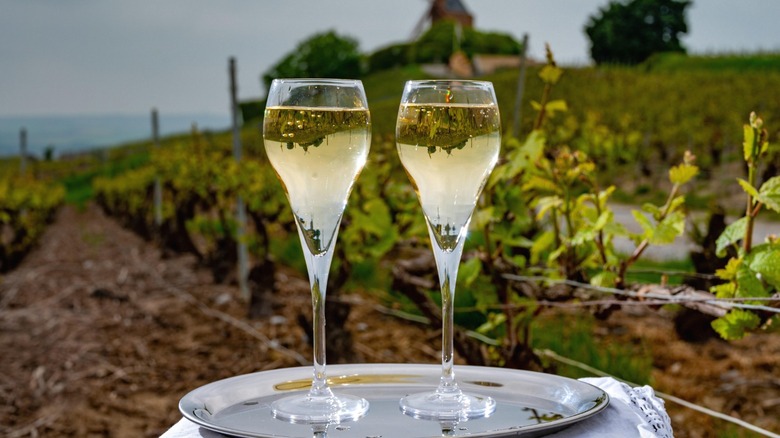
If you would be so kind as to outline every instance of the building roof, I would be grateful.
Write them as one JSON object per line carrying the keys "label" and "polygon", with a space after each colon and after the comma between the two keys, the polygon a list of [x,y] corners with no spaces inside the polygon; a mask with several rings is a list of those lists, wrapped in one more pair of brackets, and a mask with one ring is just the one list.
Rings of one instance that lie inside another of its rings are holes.
{"label": "building roof", "polygon": [[464,4],[461,0],[433,0],[428,15],[433,23],[434,22],[444,19],[451,20],[458,22],[465,27],[472,27],[474,19],[472,14],[467,10]]}
{"label": "building roof", "polygon": [[449,12],[462,13],[469,14],[469,12],[466,8],[464,4],[459,0],[445,0],[444,3],[445,9]]}

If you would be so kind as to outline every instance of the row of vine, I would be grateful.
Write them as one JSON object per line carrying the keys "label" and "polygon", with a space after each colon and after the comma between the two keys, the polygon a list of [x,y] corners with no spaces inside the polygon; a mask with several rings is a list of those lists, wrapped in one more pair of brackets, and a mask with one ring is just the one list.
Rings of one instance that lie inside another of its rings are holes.
{"label": "row of vine", "polygon": [[64,200],[65,190],[60,184],[37,180],[31,176],[14,174],[0,178],[0,272],[6,272],[18,265],[22,259],[33,247],[45,230],[47,224],[51,222],[57,210]]}

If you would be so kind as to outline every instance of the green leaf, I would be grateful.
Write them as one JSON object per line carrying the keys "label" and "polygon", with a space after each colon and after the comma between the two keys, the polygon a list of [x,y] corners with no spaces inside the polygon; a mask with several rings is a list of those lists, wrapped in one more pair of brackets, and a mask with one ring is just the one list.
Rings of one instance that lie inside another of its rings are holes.
{"label": "green leaf", "polygon": [[595,206],[597,203],[596,195],[592,193],[587,192],[581,194],[576,198],[575,205],[575,209],[587,208],[585,206],[586,202]]}
{"label": "green leaf", "polygon": [[379,258],[393,247],[398,237],[397,229],[394,223],[388,205],[380,198],[375,198],[367,201],[358,208],[349,209],[351,226],[344,230],[343,241],[346,245],[352,241],[352,248],[346,252],[348,259],[353,262],[363,261],[366,257]]}
{"label": "green leaf", "polygon": [[526,266],[526,258],[522,255],[515,255],[510,258],[511,261],[516,267],[523,268]]}
{"label": "green leaf", "polygon": [[549,248],[554,244],[555,240],[555,235],[553,231],[545,231],[536,238],[530,250],[531,252],[531,264],[536,264],[539,262],[541,253]]}
{"label": "green leaf", "polygon": [[[474,304],[481,313],[488,315],[488,310],[499,303],[494,284],[493,286],[488,277],[484,275],[480,275],[472,285],[469,291],[468,291],[471,296],[470,298],[475,300]],[[469,299],[467,296],[465,302],[467,303]]]}
{"label": "green leaf", "polygon": [[488,320],[477,328],[476,330],[478,333],[487,334],[502,325],[506,322],[506,313],[489,313],[488,316]]}
{"label": "green leaf", "polygon": [[740,178],[736,178],[739,184],[743,189],[746,193],[754,198],[759,198],[759,192],[748,182]]}
{"label": "green leaf", "polygon": [[658,223],[656,227],[651,234],[650,243],[656,245],[671,244],[675,239],[677,237],[683,234],[685,226],[685,215],[678,211],[675,211],[665,217],[662,221]]}
{"label": "green leaf", "polygon": [[561,245],[549,254],[547,261],[549,265],[553,265],[558,258],[563,254],[566,249],[566,245]]}
{"label": "green leaf", "polygon": [[592,277],[590,281],[590,285],[601,287],[614,287],[617,276],[614,272],[608,271],[602,271]]}
{"label": "green leaf", "polygon": [[[580,220],[573,220],[573,226],[576,231],[574,236],[571,239],[571,243],[576,246],[589,244],[596,239],[598,233],[605,229],[612,221],[614,215],[611,210],[606,210],[596,217],[596,209],[587,207],[579,209],[580,216]],[[585,251],[591,251],[589,249]]]}
{"label": "green leaf", "polygon": [[602,212],[596,221],[593,227],[595,231],[602,230],[609,222],[613,220],[614,214],[611,210],[607,210]]}
{"label": "green leaf", "polygon": [[547,65],[540,70],[539,76],[543,82],[553,85],[557,83],[564,71],[560,68],[552,65]]}
{"label": "green leaf", "polygon": [[746,263],[752,271],[760,275],[762,280],[771,285],[776,289],[780,291],[780,245],[761,245],[754,248],[746,258]]}
{"label": "green leaf", "polygon": [[685,201],[685,195],[681,195],[676,197],[671,201],[669,208],[669,211],[673,211],[677,210],[682,206],[684,205]]}
{"label": "green leaf", "polygon": [[726,315],[713,321],[712,326],[725,340],[735,340],[743,338],[746,331],[756,329],[760,322],[760,318],[752,312],[740,309],[733,309]]}
{"label": "green leaf", "polygon": [[606,224],[604,228],[604,232],[608,235],[617,236],[627,236],[628,232],[624,226],[620,223],[616,221],[611,221]]}
{"label": "green leaf", "polygon": [[536,190],[554,193],[560,192],[560,187],[550,180],[537,175],[535,175],[530,177],[522,187],[524,191],[532,190]]}
{"label": "green leaf", "polygon": [[717,277],[723,280],[735,280],[737,275],[737,271],[742,262],[741,258],[732,258],[727,262],[727,266],[722,269],[717,269],[715,273]]}
{"label": "green leaf", "polygon": [[557,100],[549,101],[545,106],[545,110],[551,115],[557,112],[564,112],[568,111],[568,107],[565,100],[561,100]]}
{"label": "green leaf", "polygon": [[607,208],[607,203],[612,194],[616,190],[616,186],[609,186],[608,188],[599,192],[598,197],[599,204],[601,209],[603,210]]}
{"label": "green leaf", "polygon": [[755,141],[755,132],[753,128],[749,125],[743,125],[743,134],[744,138],[743,145],[743,154],[745,162],[749,162],[752,161],[753,148]]}
{"label": "green leaf", "polygon": [[528,136],[526,140],[521,146],[520,151],[527,166],[531,166],[535,162],[542,156],[546,143],[546,137],[543,131],[539,130],[533,130]]}
{"label": "green leaf", "polygon": [[760,189],[757,197],[762,203],[772,210],[780,213],[780,176],[776,176],[763,183]]}
{"label": "green leaf", "polygon": [[465,286],[470,286],[479,276],[482,270],[482,264],[481,260],[477,257],[473,257],[468,260],[462,263],[461,263],[458,274],[458,284],[462,284]]}
{"label": "green leaf", "polygon": [[669,170],[669,174],[670,180],[673,184],[684,184],[691,180],[698,174],[699,170],[697,166],[689,164],[680,164],[680,165],[673,167]]}
{"label": "green leaf", "polygon": [[650,239],[653,233],[653,226],[649,219],[645,215],[640,212],[636,210],[632,210],[631,212],[637,222],[642,228],[644,232],[644,237]]}
{"label": "green leaf", "polygon": [[746,228],[748,220],[747,216],[740,219],[728,225],[716,241],[716,255],[723,258],[726,254],[726,248],[744,238]]}
{"label": "green leaf", "polygon": [[490,207],[478,209],[474,214],[471,226],[477,229],[483,229],[487,225],[493,221],[495,210],[495,206],[490,206]]}
{"label": "green leaf", "polygon": [[594,240],[596,236],[597,231],[591,226],[579,228],[573,237],[572,236],[571,244],[576,246],[585,244]]}
{"label": "green leaf", "polygon": [[488,187],[492,187],[499,182],[505,182],[515,177],[519,174],[533,167],[534,163],[538,161],[544,150],[546,142],[546,138],[543,132],[539,130],[535,130],[529,134],[525,142],[521,145],[518,140],[514,138],[510,138],[505,141],[504,147],[508,150],[507,155],[507,163],[498,167],[491,177]]}
{"label": "green leaf", "polygon": [[642,210],[652,215],[654,219],[659,220],[662,214],[662,213],[661,209],[657,206],[653,204],[649,203],[646,203],[641,206]]}
{"label": "green leaf", "polygon": [[503,244],[506,246],[518,248],[531,248],[535,242],[523,236],[512,236],[503,240]]}
{"label": "green leaf", "polygon": [[538,212],[536,216],[537,220],[542,219],[547,213],[551,209],[559,208],[563,204],[563,200],[557,196],[547,196],[539,199],[536,206],[538,210]]}
{"label": "green leaf", "polygon": [[729,282],[718,285],[712,286],[709,291],[716,295],[716,297],[721,299],[734,298],[736,290],[736,284],[733,282]]}
{"label": "green leaf", "polygon": [[766,297],[768,294],[756,272],[751,269],[745,264],[741,264],[738,269],[736,274],[737,286],[735,296],[740,298],[757,297]]}

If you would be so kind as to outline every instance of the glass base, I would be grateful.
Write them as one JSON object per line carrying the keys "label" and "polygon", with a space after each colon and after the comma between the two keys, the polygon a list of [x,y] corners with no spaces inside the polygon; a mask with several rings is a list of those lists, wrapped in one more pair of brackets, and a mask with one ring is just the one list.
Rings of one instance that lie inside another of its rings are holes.
{"label": "glass base", "polygon": [[488,417],[495,411],[496,403],[494,398],[477,395],[469,395],[459,391],[454,394],[445,394],[438,392],[419,393],[408,395],[400,400],[400,408],[403,413],[417,419],[444,421],[466,421],[472,419]]}
{"label": "glass base", "polygon": [[307,394],[290,396],[274,401],[271,405],[272,414],[275,418],[292,423],[306,424],[323,423],[337,423],[356,420],[365,415],[368,410],[369,404],[364,398],[341,394],[337,396],[327,396],[317,397]]}

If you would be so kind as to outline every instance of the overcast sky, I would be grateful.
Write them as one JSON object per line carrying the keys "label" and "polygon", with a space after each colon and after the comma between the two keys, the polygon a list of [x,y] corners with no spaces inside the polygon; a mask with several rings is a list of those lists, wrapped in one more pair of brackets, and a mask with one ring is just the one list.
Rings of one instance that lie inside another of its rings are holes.
{"label": "overcast sky", "polygon": [[[426,9],[428,0],[292,0],[0,0],[0,116],[82,114],[146,114],[153,106],[166,113],[228,113],[227,59],[234,55],[238,61],[240,99],[262,96],[259,76],[307,36],[331,29],[359,40],[362,52],[369,52],[386,45],[407,40]],[[560,63],[588,63],[588,43],[582,29],[588,18],[609,0],[464,0],[479,29],[511,33],[519,40],[526,31],[530,36],[531,56],[542,56],[544,43],[549,41]],[[780,0],[695,0],[687,15],[690,31],[684,42],[692,52],[780,50]]]}

